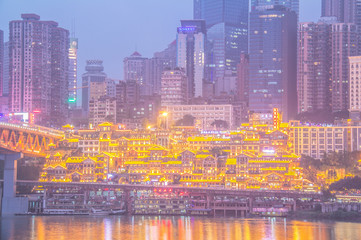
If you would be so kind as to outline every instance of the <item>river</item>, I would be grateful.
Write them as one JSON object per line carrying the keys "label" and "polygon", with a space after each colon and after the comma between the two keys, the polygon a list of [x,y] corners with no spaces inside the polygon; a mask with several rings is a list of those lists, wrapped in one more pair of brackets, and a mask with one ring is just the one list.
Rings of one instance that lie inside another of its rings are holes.
{"label": "river", "polygon": [[0,219],[1,227],[1,240],[56,240],[87,239],[108,240],[112,239],[133,240],[143,239],[150,240],[168,240],[179,239],[183,240],[244,239],[256,240],[260,239],[315,240],[332,239],[357,240],[361,239],[361,223],[338,222],[328,221],[309,221],[289,220],[281,218],[239,219],[232,218],[182,217],[129,216],[21,216],[3,217]]}

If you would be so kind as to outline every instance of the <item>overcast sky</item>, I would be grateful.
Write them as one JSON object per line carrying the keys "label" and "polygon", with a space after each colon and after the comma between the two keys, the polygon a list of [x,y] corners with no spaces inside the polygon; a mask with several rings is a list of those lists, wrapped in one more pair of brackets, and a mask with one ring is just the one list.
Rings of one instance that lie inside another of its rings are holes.
{"label": "overcast sky", "polygon": [[[5,40],[8,40],[8,23],[12,20],[19,20],[22,13],[35,13],[41,16],[41,20],[52,20],[58,22],[60,26],[72,32],[72,22],[75,22],[75,34],[79,41],[79,77],[84,71],[86,59],[100,59],[104,61],[105,71],[110,78],[123,79],[122,62],[124,57],[128,56],[136,50],[146,57],[152,57],[154,52],[163,50],[171,42],[175,39],[176,32],[180,19],[191,19],[193,15],[193,0],[0,0],[0,29],[5,32]],[[317,21],[321,12],[321,0],[300,0],[301,8],[300,21]]]}

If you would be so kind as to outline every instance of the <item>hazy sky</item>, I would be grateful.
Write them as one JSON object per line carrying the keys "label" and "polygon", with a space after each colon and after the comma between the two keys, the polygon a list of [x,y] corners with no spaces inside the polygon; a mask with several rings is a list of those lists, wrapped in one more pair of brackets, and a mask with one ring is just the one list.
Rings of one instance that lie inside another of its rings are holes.
{"label": "hazy sky", "polygon": [[[62,27],[71,30],[73,21],[75,24],[75,34],[79,39],[79,77],[84,71],[86,59],[100,59],[104,61],[105,71],[110,78],[123,79],[122,61],[124,57],[129,56],[136,48],[144,57],[152,57],[153,53],[165,49],[169,43],[175,39],[176,31],[181,19],[191,19],[193,15],[193,0],[0,0],[0,29],[5,32],[5,40],[8,40],[8,22],[12,20],[19,20],[22,13],[35,13],[41,16],[41,20],[54,20]],[[317,21],[321,12],[321,0],[300,0],[301,8],[300,21]]]}

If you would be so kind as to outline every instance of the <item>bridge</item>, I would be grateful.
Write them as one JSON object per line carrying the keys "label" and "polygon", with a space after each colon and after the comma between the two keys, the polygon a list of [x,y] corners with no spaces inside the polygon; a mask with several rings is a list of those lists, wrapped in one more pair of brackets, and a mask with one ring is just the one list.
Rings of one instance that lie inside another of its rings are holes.
{"label": "bridge", "polygon": [[16,192],[16,186],[17,160],[23,158],[23,156],[40,157],[45,157],[48,150],[52,147],[57,147],[60,140],[64,138],[64,132],[57,130],[35,125],[24,124],[16,124],[0,122],[0,160],[5,161],[4,166],[4,177],[3,192],[1,210],[3,215],[14,214],[21,206],[25,205],[25,199],[20,198],[16,198],[15,194]]}

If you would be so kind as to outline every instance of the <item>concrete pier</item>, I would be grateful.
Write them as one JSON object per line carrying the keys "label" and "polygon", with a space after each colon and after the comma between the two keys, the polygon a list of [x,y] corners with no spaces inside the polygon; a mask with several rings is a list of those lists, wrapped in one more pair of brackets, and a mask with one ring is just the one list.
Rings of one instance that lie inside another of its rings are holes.
{"label": "concrete pier", "polygon": [[23,157],[23,153],[14,153],[10,154],[0,154],[0,160],[4,160],[4,177],[3,192],[1,208],[1,215],[13,215],[19,213],[26,213],[28,209],[28,198],[24,197],[16,197],[16,190],[17,168],[17,160]]}

